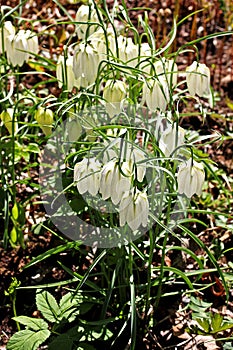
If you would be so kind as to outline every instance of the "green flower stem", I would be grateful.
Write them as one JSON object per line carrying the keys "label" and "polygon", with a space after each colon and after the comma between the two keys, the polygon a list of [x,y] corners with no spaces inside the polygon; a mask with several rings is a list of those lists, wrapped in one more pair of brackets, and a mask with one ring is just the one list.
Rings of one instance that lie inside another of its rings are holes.
{"label": "green flower stem", "polygon": [[134,276],[133,273],[133,262],[132,247],[130,243],[129,244],[128,248],[129,266],[129,276],[130,296],[130,303],[131,323],[131,343],[130,350],[134,350],[136,345],[136,313],[135,294]]}

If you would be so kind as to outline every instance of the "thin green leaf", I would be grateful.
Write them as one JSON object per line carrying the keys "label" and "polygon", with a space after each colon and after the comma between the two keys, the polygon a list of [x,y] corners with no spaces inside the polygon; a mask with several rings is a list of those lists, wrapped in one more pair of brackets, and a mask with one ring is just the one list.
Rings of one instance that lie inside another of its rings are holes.
{"label": "thin green leaf", "polygon": [[74,242],[68,242],[65,244],[58,246],[47,251],[39,255],[30,262],[23,267],[23,269],[25,269],[34,265],[48,258],[52,255],[58,254],[66,250],[71,249],[75,247],[76,248],[83,243],[79,242],[76,242],[76,241]]}
{"label": "thin green leaf", "polygon": [[[178,269],[173,267],[164,266],[163,268],[165,272],[166,271],[167,271],[175,273],[175,274],[183,279],[191,290],[195,289],[194,288],[192,283],[188,277],[187,277],[185,273]],[[160,271],[160,267],[156,267],[152,268],[152,270],[155,270]]]}

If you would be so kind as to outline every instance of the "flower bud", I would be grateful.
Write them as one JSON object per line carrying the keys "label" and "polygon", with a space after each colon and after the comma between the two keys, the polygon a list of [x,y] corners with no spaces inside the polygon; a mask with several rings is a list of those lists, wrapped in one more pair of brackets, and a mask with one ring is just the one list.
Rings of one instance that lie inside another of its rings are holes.
{"label": "flower bud", "polygon": [[74,142],[78,141],[80,137],[82,134],[82,127],[78,119],[79,118],[73,117],[69,117],[66,123],[66,127],[68,139],[69,142]]}
{"label": "flower bud", "polygon": [[126,95],[126,85],[123,81],[117,80],[114,81],[111,80],[107,81],[107,82],[103,91],[103,97],[106,101],[106,110],[110,117],[112,117],[117,114],[119,114],[122,110],[122,102]]}
{"label": "flower bud", "polygon": [[210,71],[208,67],[204,64],[199,63],[195,61],[190,66],[186,68],[186,77],[187,85],[190,95],[194,96],[196,93],[199,97],[203,97],[206,94],[210,94]]}
{"label": "flower bud", "polygon": [[205,177],[204,169],[202,164],[195,161],[190,158],[187,162],[183,163],[179,168],[178,175],[177,173],[178,191],[181,195],[182,194],[184,193],[187,197],[191,198],[192,195],[196,193],[196,194],[201,195],[202,191],[202,187],[204,183]]}
{"label": "flower bud", "polygon": [[[10,135],[12,135],[13,133],[13,117],[14,109],[12,108],[6,108],[8,109],[4,111],[0,114],[0,118],[7,129]],[[15,118],[14,119],[14,133],[15,135],[17,133],[18,129],[18,124]]]}
{"label": "flower bud", "polygon": [[51,135],[52,131],[53,117],[53,112],[52,110],[47,108],[39,107],[35,114],[35,119],[38,123],[40,127],[46,136],[47,136]]}

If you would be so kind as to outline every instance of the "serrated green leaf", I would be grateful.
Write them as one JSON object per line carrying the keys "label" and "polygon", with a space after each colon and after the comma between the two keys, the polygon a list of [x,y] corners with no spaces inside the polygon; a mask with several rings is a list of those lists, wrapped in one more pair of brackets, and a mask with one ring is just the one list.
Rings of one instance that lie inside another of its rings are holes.
{"label": "serrated green leaf", "polygon": [[73,296],[73,294],[69,292],[62,297],[59,304],[60,311],[59,315],[59,319],[65,319],[69,322],[70,322],[74,321],[76,317],[79,313],[79,300]]}
{"label": "serrated green leaf", "polygon": [[20,331],[16,333],[12,336],[7,344],[7,350],[37,350],[40,345],[50,336],[50,331],[48,330],[41,330],[37,332],[31,331],[33,330],[25,329],[27,330]]}
{"label": "serrated green leaf", "polygon": [[48,325],[47,322],[42,319],[33,318],[25,316],[19,316],[11,318],[15,321],[18,322],[35,331],[43,330],[44,329],[48,329]]}
{"label": "serrated green leaf", "polygon": [[45,319],[51,322],[55,323],[59,321],[59,314],[60,312],[59,307],[55,299],[52,294],[47,291],[43,290],[38,290],[36,296],[36,301],[37,309],[41,312]]}

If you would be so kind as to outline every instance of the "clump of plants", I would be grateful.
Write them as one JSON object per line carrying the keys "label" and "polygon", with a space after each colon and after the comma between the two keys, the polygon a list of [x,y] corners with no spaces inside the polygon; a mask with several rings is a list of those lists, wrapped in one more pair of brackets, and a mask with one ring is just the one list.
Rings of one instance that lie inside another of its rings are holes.
{"label": "clump of plants", "polygon": [[[62,239],[62,244],[34,258],[26,268],[64,251],[74,250],[81,255],[83,246],[91,247],[93,254],[89,268],[83,275],[62,265],[71,278],[60,285],[66,285],[68,290],[58,303],[45,286],[39,286],[36,295],[36,306],[42,317],[18,316],[15,309],[14,319],[20,328],[7,343],[8,350],[34,350],[44,343],[51,349],[97,349],[104,344],[109,348],[116,346],[124,334],[125,346],[136,350],[138,338],[143,339],[156,325],[156,315],[167,286],[177,283],[177,293],[185,295],[204,289],[198,282],[207,265],[182,243],[189,238],[204,251],[212,268],[218,274],[227,294],[228,288],[223,272],[214,256],[193,231],[192,224],[206,225],[188,214],[195,214],[194,202],[203,194],[206,175],[213,173],[212,163],[201,149],[220,137],[215,132],[200,136],[195,130],[187,130],[180,126],[181,120],[191,113],[202,116],[204,121],[207,112],[205,106],[214,104],[214,96],[210,82],[210,71],[207,65],[200,62],[196,45],[203,40],[233,34],[229,32],[216,33],[186,43],[173,53],[172,46],[177,34],[177,29],[187,18],[174,22],[166,42],[159,46],[145,16],[138,19],[138,25],[144,29],[141,35],[131,21],[128,10],[124,2],[109,9],[104,1],[98,4],[94,1],[78,8],[75,19],[57,2],[69,20],[57,23],[62,26],[73,25],[75,30],[66,40],[59,54],[48,58],[40,43],[40,34],[32,29],[26,29],[26,19],[19,17],[20,5],[13,9],[3,6],[0,26],[1,93],[1,185],[4,190],[3,205],[4,236],[3,243],[24,247],[25,203],[18,202],[17,183],[26,183],[39,193],[45,209],[47,221],[41,225]],[[188,275],[181,269],[166,263],[168,250],[177,250],[191,258],[198,272]],[[23,85],[22,78],[25,73],[46,76],[45,80],[30,90]],[[35,166],[39,174],[39,182],[31,184],[29,180],[20,178],[22,163],[25,170]],[[191,53],[196,58],[183,72],[179,69],[178,58]],[[48,93],[47,84],[54,84],[59,92],[56,96]],[[211,324],[196,317],[200,326],[205,331]],[[20,324],[26,327],[21,331]]]}

